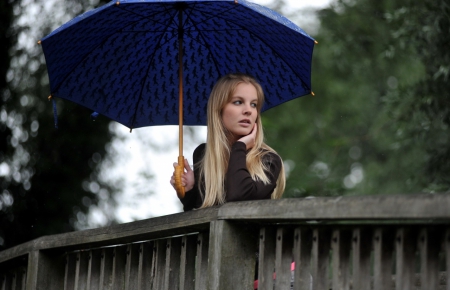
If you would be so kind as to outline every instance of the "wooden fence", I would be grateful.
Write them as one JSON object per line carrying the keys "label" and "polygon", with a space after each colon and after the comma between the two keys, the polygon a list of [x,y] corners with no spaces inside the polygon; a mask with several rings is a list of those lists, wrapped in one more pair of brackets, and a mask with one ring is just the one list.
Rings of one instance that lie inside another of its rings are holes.
{"label": "wooden fence", "polygon": [[43,237],[0,252],[0,290],[19,289],[65,290],[96,289],[249,289],[283,289],[325,290],[332,289],[378,290],[395,289],[450,289],[450,283],[446,282],[450,269],[450,195],[446,194],[424,195],[370,196],[288,199],[230,203],[218,207],[165,216],[102,228]]}

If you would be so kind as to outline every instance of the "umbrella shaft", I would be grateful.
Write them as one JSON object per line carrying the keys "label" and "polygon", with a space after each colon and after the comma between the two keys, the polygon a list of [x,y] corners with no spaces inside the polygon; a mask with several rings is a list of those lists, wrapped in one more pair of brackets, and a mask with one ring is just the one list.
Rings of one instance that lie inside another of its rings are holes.
{"label": "umbrella shaft", "polygon": [[183,156],[183,41],[182,18],[182,9],[180,9],[179,12],[179,34],[178,38],[179,48],[179,156]]}

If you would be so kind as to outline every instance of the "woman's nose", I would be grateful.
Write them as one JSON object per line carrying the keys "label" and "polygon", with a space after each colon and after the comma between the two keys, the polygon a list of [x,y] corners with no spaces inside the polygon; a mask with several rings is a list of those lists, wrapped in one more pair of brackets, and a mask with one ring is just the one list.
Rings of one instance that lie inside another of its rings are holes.
{"label": "woman's nose", "polygon": [[252,111],[251,112],[251,108],[252,110],[251,105],[246,105],[245,104],[243,113],[246,115],[251,115]]}

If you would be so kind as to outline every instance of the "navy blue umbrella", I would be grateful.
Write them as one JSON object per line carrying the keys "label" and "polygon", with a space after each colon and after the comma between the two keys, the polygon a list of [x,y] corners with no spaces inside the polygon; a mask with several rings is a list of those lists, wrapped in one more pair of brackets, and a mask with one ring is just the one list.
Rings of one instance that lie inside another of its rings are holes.
{"label": "navy blue umbrella", "polygon": [[199,0],[195,1],[153,0],[124,0],[114,1],[79,16],[63,25],[41,40],[47,65],[52,97],[70,100],[123,124],[132,129],[146,126],[180,124],[180,159],[182,155],[182,125],[206,125],[206,101],[214,84],[221,76],[231,72],[243,72],[255,76],[261,83],[267,99],[262,111],[311,92],[311,60],[315,41],[300,28],[283,16],[265,7],[243,0]]}

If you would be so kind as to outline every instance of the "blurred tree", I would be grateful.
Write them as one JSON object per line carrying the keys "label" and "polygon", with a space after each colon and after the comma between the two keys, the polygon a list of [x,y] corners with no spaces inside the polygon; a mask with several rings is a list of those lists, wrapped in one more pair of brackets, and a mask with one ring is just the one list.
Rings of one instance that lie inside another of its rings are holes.
{"label": "blurred tree", "polygon": [[319,11],[320,29],[315,37],[320,42],[315,48],[313,60],[313,87],[316,97],[306,96],[271,110],[263,114],[268,142],[276,148],[286,161],[289,174],[286,196],[403,193],[448,189],[449,140],[448,125],[444,120],[448,115],[448,66],[448,62],[449,20],[448,5],[442,1],[432,3],[406,0],[392,1],[365,0],[347,1],[335,1],[330,8]]}
{"label": "blurred tree", "polygon": [[[95,122],[91,121],[89,111],[81,107],[68,102],[57,101],[59,120],[59,130],[53,126],[53,112],[51,103],[47,101],[49,90],[45,62],[41,48],[36,44],[38,39],[76,15],[100,4],[96,1],[54,1],[53,5],[48,6],[48,1],[23,1],[3,1],[0,5],[1,32],[2,41],[0,90],[2,88],[1,127],[2,141],[0,167],[1,188],[0,193],[0,249],[5,248],[45,235],[71,231],[86,220],[86,214],[91,206],[103,201],[110,201],[115,191],[114,184],[104,184],[99,178],[99,171],[107,153],[107,145],[113,135],[108,128],[109,121],[101,118]],[[105,213],[112,223],[114,218]]]}

